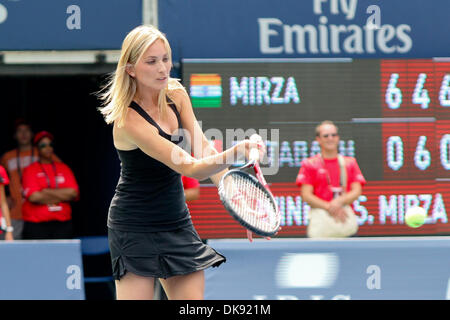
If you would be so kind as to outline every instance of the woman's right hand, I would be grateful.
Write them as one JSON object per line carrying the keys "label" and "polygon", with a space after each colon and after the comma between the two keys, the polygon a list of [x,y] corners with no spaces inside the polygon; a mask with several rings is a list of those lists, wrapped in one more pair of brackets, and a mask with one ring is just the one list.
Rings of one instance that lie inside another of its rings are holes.
{"label": "woman's right hand", "polygon": [[250,150],[254,148],[256,148],[259,152],[259,159],[262,159],[266,153],[266,148],[264,143],[262,139],[259,136],[259,139],[249,139],[243,140],[236,144],[237,156],[238,159],[245,157],[245,159],[249,159],[250,157]]}

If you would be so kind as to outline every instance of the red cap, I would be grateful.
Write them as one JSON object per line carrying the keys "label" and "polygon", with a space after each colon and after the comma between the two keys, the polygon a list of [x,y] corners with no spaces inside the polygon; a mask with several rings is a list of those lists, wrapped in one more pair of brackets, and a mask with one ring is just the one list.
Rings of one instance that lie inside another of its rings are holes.
{"label": "red cap", "polygon": [[41,139],[47,137],[53,141],[54,139],[53,135],[50,132],[46,131],[41,131],[37,133],[34,138],[34,144],[37,145]]}

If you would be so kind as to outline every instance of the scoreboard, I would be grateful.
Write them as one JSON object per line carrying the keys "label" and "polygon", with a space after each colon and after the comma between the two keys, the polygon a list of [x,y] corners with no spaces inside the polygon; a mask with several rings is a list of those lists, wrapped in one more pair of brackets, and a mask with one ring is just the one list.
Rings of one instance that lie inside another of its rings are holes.
{"label": "scoreboard", "polygon": [[[360,59],[185,59],[182,64],[182,80],[190,96],[197,119],[206,135],[219,151],[257,131],[267,144],[267,158],[263,159],[263,171],[277,201],[282,214],[282,229],[278,237],[305,237],[309,206],[302,200],[295,180],[303,160],[321,151],[315,140],[314,128],[323,120],[331,120],[338,126],[341,139],[339,149],[341,154],[355,157],[367,182],[360,197],[353,204],[360,226],[357,236],[414,235],[435,235],[450,234],[450,227],[447,211],[450,207],[450,59]],[[245,238],[245,232],[227,213],[219,200],[216,187],[208,180],[201,184],[201,198],[189,205],[193,221],[201,238]],[[424,207],[428,215],[426,222],[422,227],[414,229],[405,225],[404,216],[407,208],[418,205]]]}

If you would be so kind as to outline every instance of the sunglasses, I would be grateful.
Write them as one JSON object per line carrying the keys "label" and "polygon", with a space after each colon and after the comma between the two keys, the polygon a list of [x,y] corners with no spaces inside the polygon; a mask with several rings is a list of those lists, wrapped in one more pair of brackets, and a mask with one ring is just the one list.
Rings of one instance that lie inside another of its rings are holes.
{"label": "sunglasses", "polygon": [[325,134],[321,136],[324,138],[328,138],[329,136],[333,137],[337,137],[339,135],[337,133],[334,133],[330,134]]}
{"label": "sunglasses", "polygon": [[53,143],[41,143],[43,144],[38,144],[38,148],[41,149],[48,147],[53,147]]}

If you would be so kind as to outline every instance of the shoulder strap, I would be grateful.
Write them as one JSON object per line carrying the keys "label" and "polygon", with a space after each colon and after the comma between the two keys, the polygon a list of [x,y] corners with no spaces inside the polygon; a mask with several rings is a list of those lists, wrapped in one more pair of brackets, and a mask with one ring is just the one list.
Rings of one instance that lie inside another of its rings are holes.
{"label": "shoulder strap", "polygon": [[181,119],[180,114],[177,109],[175,104],[167,95],[167,101],[169,106],[171,107],[177,118],[178,123],[178,127],[180,128],[182,127],[181,123]]}
{"label": "shoulder strap", "polygon": [[343,188],[344,193],[346,191],[347,183],[347,175],[345,163],[345,158],[341,155],[339,153],[338,157],[338,161],[340,168],[340,179],[341,185]]}
{"label": "shoulder strap", "polygon": [[133,109],[137,112],[146,120],[151,124],[157,128],[160,129],[157,123],[151,118],[149,114],[144,111],[141,106],[139,106],[136,102],[132,101],[129,107]]}

